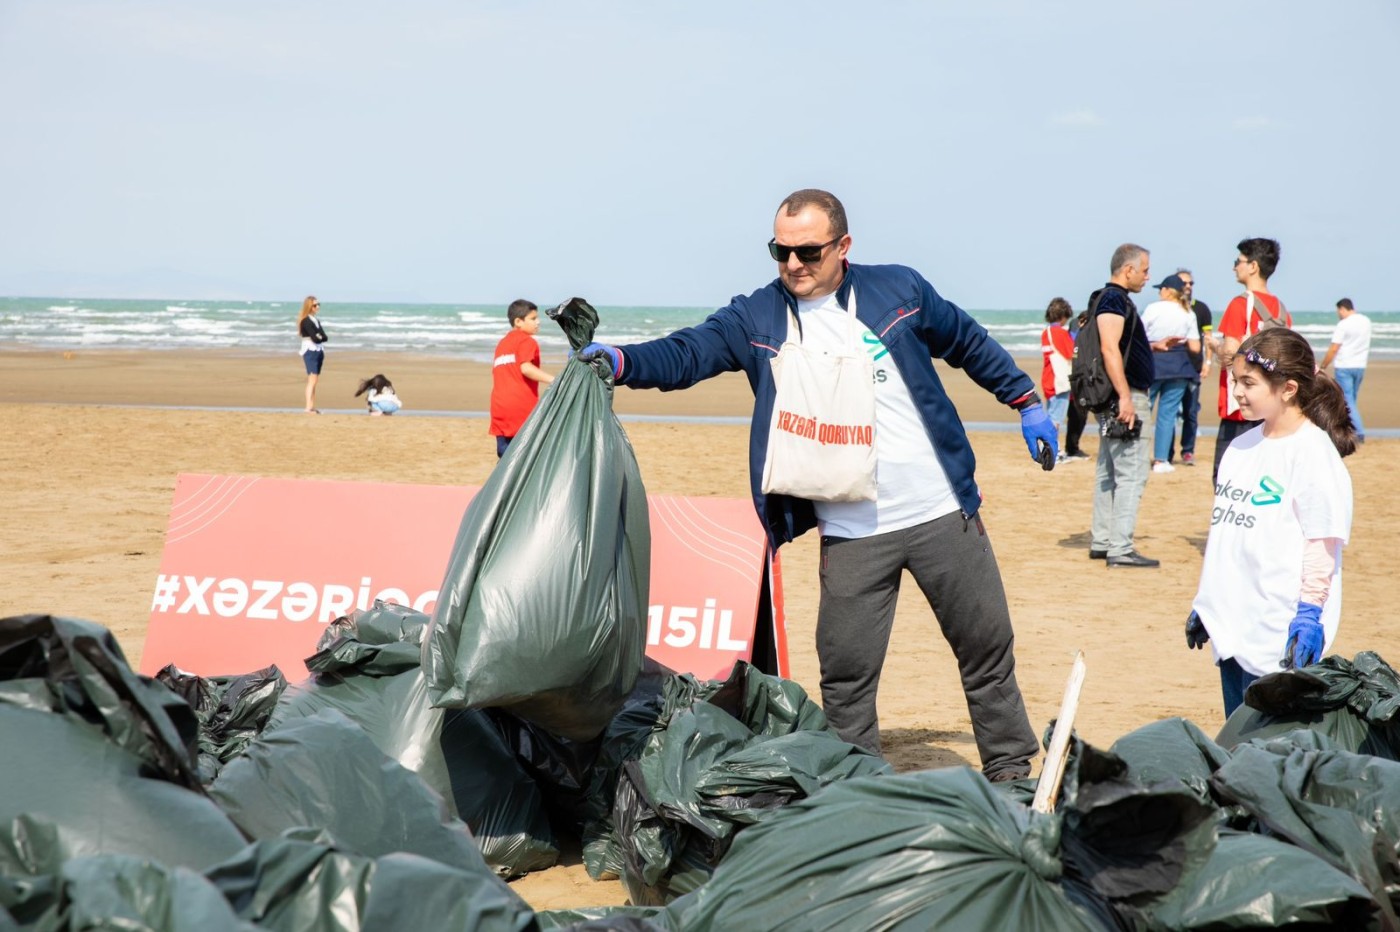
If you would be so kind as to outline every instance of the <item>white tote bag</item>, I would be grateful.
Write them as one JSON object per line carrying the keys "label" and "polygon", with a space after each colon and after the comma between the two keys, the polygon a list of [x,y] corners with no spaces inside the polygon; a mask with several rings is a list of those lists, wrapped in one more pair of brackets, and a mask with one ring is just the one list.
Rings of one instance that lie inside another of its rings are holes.
{"label": "white tote bag", "polygon": [[848,310],[847,338],[841,352],[834,354],[811,351],[791,337],[800,332],[795,320],[789,322],[789,338],[771,361],[776,390],[761,489],[764,493],[788,495],[813,501],[868,501],[876,498],[875,403],[872,362],[859,336],[855,296],[852,292]]}

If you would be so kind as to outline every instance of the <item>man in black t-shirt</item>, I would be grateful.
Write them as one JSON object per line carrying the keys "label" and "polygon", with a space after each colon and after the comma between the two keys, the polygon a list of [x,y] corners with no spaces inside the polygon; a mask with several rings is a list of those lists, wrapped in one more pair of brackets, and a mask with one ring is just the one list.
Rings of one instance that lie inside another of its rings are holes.
{"label": "man in black t-shirt", "polygon": [[[1193,298],[1194,275],[1188,268],[1178,268],[1177,273],[1184,283],[1184,298],[1195,314],[1201,337],[1201,351],[1197,353],[1188,352],[1197,375],[1189,384],[1183,399],[1181,412],[1182,424],[1181,448],[1183,465],[1195,466],[1195,451],[1202,384],[1209,371],[1212,356],[1211,339],[1213,319],[1210,308],[1204,303]],[[1169,450],[1168,462],[1173,461],[1175,450],[1175,436]]]}
{"label": "man in black t-shirt", "polygon": [[1133,537],[1139,503],[1148,477],[1151,449],[1150,428],[1143,417],[1149,409],[1148,391],[1153,377],[1153,357],[1144,326],[1129,295],[1140,292],[1150,277],[1149,251],[1133,243],[1116,248],[1110,263],[1111,278],[1099,295],[1094,321],[1099,330],[1104,366],[1118,396],[1112,409],[1097,415],[1101,433],[1096,472],[1090,558],[1105,558],[1109,567],[1157,567],[1160,561],[1140,555],[1134,547]]}

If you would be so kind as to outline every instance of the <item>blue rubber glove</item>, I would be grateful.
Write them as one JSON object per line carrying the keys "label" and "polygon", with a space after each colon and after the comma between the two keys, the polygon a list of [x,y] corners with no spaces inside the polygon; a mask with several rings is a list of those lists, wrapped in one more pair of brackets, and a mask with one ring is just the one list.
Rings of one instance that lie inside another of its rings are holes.
{"label": "blue rubber glove", "polygon": [[1288,630],[1288,639],[1282,663],[1285,669],[1301,668],[1312,665],[1321,659],[1324,642],[1324,632],[1320,619],[1322,607],[1311,603],[1299,602],[1295,616]]}
{"label": "blue rubber glove", "polygon": [[1037,446],[1037,441],[1044,441],[1053,454],[1051,462],[1058,458],[1059,449],[1056,426],[1038,401],[1020,410],[1022,433],[1032,459],[1039,459],[1040,455]]}
{"label": "blue rubber glove", "polygon": [[614,378],[621,377],[622,361],[621,353],[615,347],[595,342],[588,344],[579,351],[578,356],[581,361],[591,362],[605,358],[609,360],[610,369]]}
{"label": "blue rubber glove", "polygon": [[1198,614],[1193,609],[1187,618],[1185,630],[1188,648],[1193,649],[1203,649],[1205,644],[1209,642],[1209,634]]}

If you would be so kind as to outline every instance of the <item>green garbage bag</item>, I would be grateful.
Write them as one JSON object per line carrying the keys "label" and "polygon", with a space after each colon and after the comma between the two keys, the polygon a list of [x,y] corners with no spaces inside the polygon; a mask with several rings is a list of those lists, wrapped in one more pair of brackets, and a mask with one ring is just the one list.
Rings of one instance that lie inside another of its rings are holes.
{"label": "green garbage bag", "polygon": [[1210,739],[1194,724],[1182,718],[1170,718],[1146,725],[1120,738],[1111,746],[1110,751],[1125,761],[1132,778],[1147,786],[1165,780],[1179,780],[1187,786],[1205,803],[1213,802],[1209,782],[1211,775],[1228,761],[1229,754]]}
{"label": "green garbage bag", "polygon": [[[649,595],[650,543],[647,500],[633,451],[611,408],[612,379],[602,379],[591,364],[574,357],[549,388],[463,517],[421,657],[434,705],[462,708],[503,708],[562,737],[582,741],[596,738],[623,704],[642,666]],[[590,341],[597,322],[596,310],[578,298],[550,311],[576,351]]]}
{"label": "green garbage bag", "polygon": [[150,767],[151,774],[193,789],[201,786],[196,766],[198,723],[188,703],[161,684],[132,672],[118,643],[105,627],[89,621],[41,615],[26,615],[0,619],[0,703],[44,709],[93,723],[116,745],[133,753]]}
{"label": "green garbage bag", "polygon": [[467,826],[450,815],[442,798],[406,769],[382,753],[358,726],[331,708],[306,718],[294,720],[268,730],[248,748],[244,755],[230,762],[209,790],[211,796],[250,839],[273,839],[289,829],[308,828],[326,832],[340,848],[373,857],[402,850],[467,870],[488,870]]}
{"label": "green garbage bag", "polygon": [[[317,655],[322,672],[288,689],[275,711],[270,728],[332,708],[358,724],[382,752],[413,772],[446,801],[452,814],[467,822],[488,864],[502,876],[510,877],[554,866],[559,853],[538,787],[517,761],[494,720],[483,710],[442,710],[431,705],[419,666],[418,650],[429,616],[393,605],[380,606],[336,621],[321,639]],[[394,650],[394,644],[412,644],[412,653]]]}
{"label": "green garbage bag", "polygon": [[826,719],[797,684],[766,675],[741,661],[726,680],[700,684],[691,677],[675,677],[664,686],[665,708],[635,759],[624,762],[613,811],[614,836],[621,862],[620,874],[633,904],[660,905],[700,887],[724,855],[736,832],[795,799],[803,798],[838,780],[890,772],[884,760],[845,743],[826,730]]}
{"label": "green garbage bag", "polygon": [[398,604],[376,600],[371,608],[338,618],[330,623],[319,639],[315,653],[304,662],[311,673],[333,673],[351,670],[362,675],[386,676],[419,668],[421,661],[421,647],[429,619],[426,614]]}
{"label": "green garbage bag", "polygon": [[265,727],[279,698],[287,685],[285,677],[275,665],[251,673],[234,676],[203,677],[183,671],[171,663],[157,672],[155,679],[185,699],[194,710],[198,720],[198,769],[201,782],[208,785],[227,761],[238,755]]}
{"label": "green garbage bag", "polygon": [[1366,651],[1357,654],[1353,661],[1332,655],[1309,667],[1269,674],[1254,682],[1246,692],[1245,702],[1227,721],[1215,740],[1226,749],[1251,740],[1283,735],[1300,727],[1325,733],[1339,748],[1400,761],[1400,676],[1377,653]]}
{"label": "green garbage bag", "polygon": [[[217,887],[201,874],[187,868],[172,868],[139,856],[110,854],[70,859],[53,877],[24,879],[29,888],[13,927],[58,932],[106,929],[140,932],[180,932],[187,929],[203,932],[253,932],[255,926],[239,918]],[[5,916],[4,893],[0,888],[0,917]],[[0,918],[0,929],[7,928]]]}
{"label": "green garbage bag", "polygon": [[260,841],[205,874],[233,907],[238,916],[260,928],[285,932],[344,932],[348,930],[472,930],[476,932],[533,932],[537,927],[532,909],[489,871],[459,868],[412,854],[399,853],[373,858],[339,849],[325,837],[296,835]]}
{"label": "green garbage bag", "polygon": [[1369,892],[1350,876],[1300,848],[1267,836],[1226,830],[1221,835],[1208,861],[1188,874],[1174,891],[1143,911],[1141,927],[1168,930],[1213,930],[1264,928],[1366,929],[1379,928],[1379,911]]}
{"label": "green garbage bag", "polygon": [[708,883],[666,908],[678,927],[693,932],[745,929],[781,930],[1016,929],[1020,932],[1068,932],[1112,928],[1109,912],[1081,887],[1067,893],[1063,865],[1044,837],[1027,844],[1030,811],[1005,801],[979,773],[963,768],[842,781],[807,799],[797,801],[740,834]]}
{"label": "green garbage bag", "polygon": [[[1356,754],[1330,746],[1327,738],[1309,730],[1269,739],[1262,739],[1236,748],[1231,758],[1211,779],[1212,790],[1223,800],[1244,807],[1270,835],[1284,839],[1353,877],[1368,891],[1381,915],[1382,928],[1400,929],[1400,763],[1369,755]],[[1292,882],[1290,877],[1270,876],[1261,880],[1270,886]]]}
{"label": "green garbage bag", "polygon": [[110,853],[142,854],[174,867],[204,868],[242,847],[246,840],[202,791],[194,756],[198,722],[190,705],[163,685],[133,672],[109,630],[90,622],[40,615],[0,618],[0,829],[0,874],[54,874],[62,863],[74,857]]}

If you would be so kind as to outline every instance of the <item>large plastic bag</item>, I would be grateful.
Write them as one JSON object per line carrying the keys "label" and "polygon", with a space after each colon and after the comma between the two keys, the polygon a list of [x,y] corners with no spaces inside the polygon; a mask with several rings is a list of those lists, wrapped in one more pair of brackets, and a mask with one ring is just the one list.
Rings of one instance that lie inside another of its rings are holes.
{"label": "large plastic bag", "polygon": [[69,858],[106,853],[141,854],[174,866],[204,867],[243,847],[244,837],[202,792],[193,757],[198,723],[191,707],[166,687],[131,671],[109,630],[87,621],[31,615],[0,619],[0,874],[54,873]]}
{"label": "large plastic bag", "polygon": [[739,835],[711,880],[695,892],[670,904],[667,911],[686,932],[750,929],[778,930],[1003,929],[1055,932],[1111,928],[1111,914],[1083,884],[1066,881],[1066,868],[1057,849],[1059,821],[1046,819],[1045,828],[1032,834],[1030,811],[1004,799],[983,777],[965,767],[839,782],[813,797],[796,802]]}
{"label": "large plastic bag", "polygon": [[1228,720],[1215,740],[1226,748],[1252,740],[1282,735],[1301,727],[1325,733],[1335,745],[1350,751],[1378,756],[1394,761],[1400,760],[1400,676],[1378,655],[1370,651],[1358,653],[1352,662],[1338,656],[1329,656],[1317,664],[1298,670],[1282,671],[1259,678],[1246,691],[1245,702]]}
{"label": "large plastic bag", "polygon": [[[468,824],[489,865],[504,877],[552,867],[559,854],[538,788],[516,760],[494,720],[481,710],[441,710],[430,705],[417,649],[428,622],[427,615],[393,605],[378,604],[374,609],[337,620],[322,638],[315,658],[322,672],[289,689],[274,714],[270,728],[333,708],[359,725],[381,751],[415,773],[448,803],[450,811]],[[397,649],[411,644],[412,653]]]}
{"label": "large plastic bag", "polygon": [[1380,914],[1370,893],[1353,878],[1302,849],[1265,835],[1223,831],[1209,861],[1187,875],[1176,889],[1149,908],[1149,928],[1171,930],[1218,930],[1302,926],[1306,928],[1352,930],[1375,928]]}
{"label": "large plastic bag", "polygon": [[1210,739],[1194,724],[1182,718],[1170,718],[1146,725],[1118,739],[1109,749],[1126,762],[1132,778],[1147,786],[1164,780],[1178,780],[1185,784],[1204,802],[1212,802],[1209,778],[1229,760],[1229,754]]}
{"label": "large plastic bag", "polygon": [[193,789],[200,786],[196,764],[198,724],[191,706],[165,686],[133,672],[110,630],[93,622],[43,615],[26,615],[0,619],[0,702],[42,709],[94,723],[115,744],[147,762],[153,774]]}
{"label": "large plastic bag", "polygon": [[442,798],[396,762],[382,754],[361,729],[338,712],[329,709],[266,731],[242,756],[230,762],[210,789],[211,796],[249,837],[256,839],[276,838],[289,829],[306,828],[323,831],[345,850],[374,857],[395,852],[409,852],[466,870],[488,870],[467,826],[450,815]]}
{"label": "large plastic bag", "polygon": [[198,768],[201,781],[206,784],[211,782],[227,761],[238,755],[262,731],[287,684],[285,677],[275,665],[247,674],[235,676],[203,677],[183,671],[171,663],[157,672],[155,679],[186,699],[198,718]]}
{"label": "large plastic bag", "polygon": [[[647,502],[632,447],[611,409],[612,378],[602,379],[592,364],[574,357],[549,388],[463,517],[423,649],[423,667],[435,705],[470,708],[501,707],[558,735],[578,741],[595,738],[624,703],[642,666],[649,594],[650,544]],[[550,311],[576,351],[590,341],[597,322],[596,310],[578,298]]]}
{"label": "large plastic bag", "polygon": [[[1400,929],[1400,813],[1400,763],[1329,747],[1330,740],[1316,732],[1302,731],[1237,747],[1230,761],[1211,778],[1212,789],[1223,799],[1244,807],[1269,834],[1286,840],[1354,877],[1368,891],[1382,915],[1385,929]],[[1263,881],[1270,885],[1290,883],[1290,878],[1270,875]]]}
{"label": "large plastic bag", "polygon": [[[255,926],[239,918],[222,894],[204,875],[185,868],[170,868],[144,857],[111,854],[71,859],[53,876],[25,878],[23,901],[9,905],[19,927],[55,932],[103,929],[162,932],[184,930],[203,932],[253,932]],[[5,928],[5,893],[0,890],[0,930]]]}
{"label": "large plastic bag", "polygon": [[882,759],[844,742],[827,731],[826,718],[796,683],[765,675],[746,663],[738,662],[726,681],[699,682],[689,676],[675,676],[663,686],[663,705],[635,759],[624,762],[614,801],[612,842],[616,845],[622,879],[633,904],[659,905],[700,887],[723,857],[736,833],[795,799],[801,799],[838,780],[890,772]]}
{"label": "large plastic bag", "polygon": [[532,910],[500,880],[487,871],[458,868],[412,854],[390,854],[375,858],[337,849],[327,838],[293,836],[261,841],[205,874],[242,918],[260,928],[290,932],[345,932],[349,930],[472,930],[476,932],[532,932],[536,927]]}
{"label": "large plastic bag", "polygon": [[72,857],[122,852],[151,858],[172,867],[206,868],[240,849],[247,843],[236,827],[203,793],[153,776],[146,760],[112,742],[102,731],[74,717],[0,703],[0,819],[0,875],[51,873]]}

